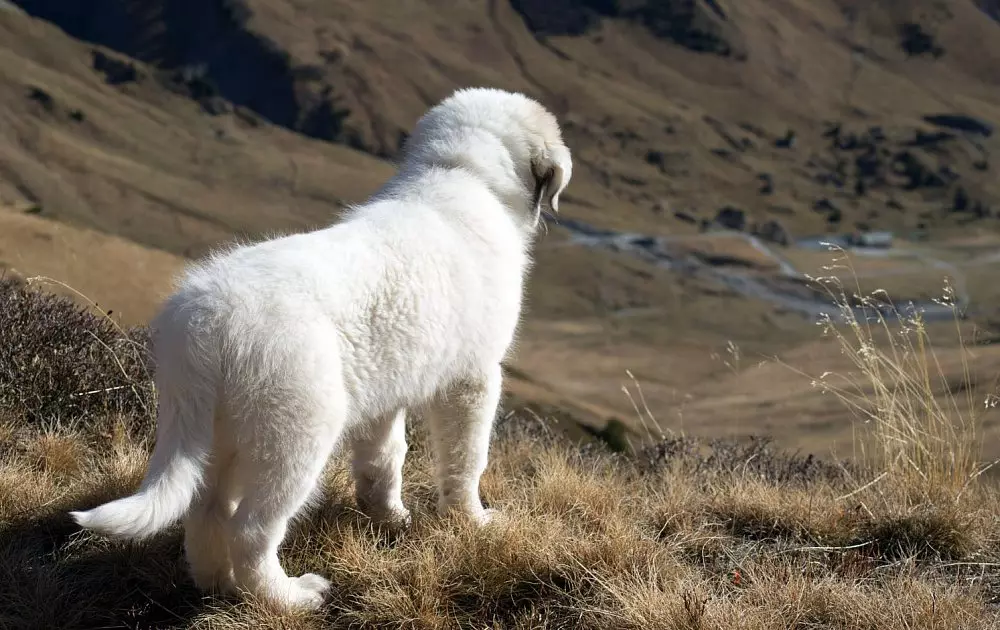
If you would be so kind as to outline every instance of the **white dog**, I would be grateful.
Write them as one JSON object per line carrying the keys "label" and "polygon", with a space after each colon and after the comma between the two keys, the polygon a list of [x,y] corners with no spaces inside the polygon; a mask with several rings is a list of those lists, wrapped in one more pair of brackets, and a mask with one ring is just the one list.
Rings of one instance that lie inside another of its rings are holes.
{"label": "white dog", "polygon": [[190,269],[153,323],[159,402],[157,439],[146,476],[136,494],[71,516],[84,528],[129,539],[151,535],[184,516],[186,558],[199,588],[249,592],[285,608],[319,607],[330,582],[315,574],[287,577],[276,554],[290,520],[308,500],[329,457],[341,438],[352,447],[357,501],[373,518],[410,522],[401,498],[405,411],[419,409],[427,416],[437,464],[440,514],[456,511],[483,525],[492,515],[481,503],[478,486],[486,465],[491,430],[501,391],[501,363],[511,345],[520,316],[524,276],[530,265],[529,253],[544,206],[554,211],[571,174],[571,157],[554,116],[528,97],[495,89],[465,89],[452,95],[423,115],[406,144],[399,172],[365,204],[351,209],[341,222],[322,230],[280,238],[218,254]]}

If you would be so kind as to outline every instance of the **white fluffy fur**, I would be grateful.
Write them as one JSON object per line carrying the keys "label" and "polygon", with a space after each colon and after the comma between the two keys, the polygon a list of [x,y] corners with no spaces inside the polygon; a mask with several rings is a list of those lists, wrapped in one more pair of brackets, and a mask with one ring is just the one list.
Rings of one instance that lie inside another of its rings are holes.
{"label": "white fluffy fur", "polygon": [[524,95],[490,89],[460,90],[424,114],[408,141],[399,172],[369,200],[329,228],[232,249],[192,267],[152,324],[160,408],[156,443],[147,474],[137,494],[73,515],[81,526],[110,535],[135,538],[150,535],[184,517],[186,554],[195,582],[204,589],[243,590],[287,608],[319,606],[330,583],[318,575],[286,576],[276,553],[289,521],[308,500],[334,447],[342,440],[351,447],[358,503],[375,518],[409,523],[401,495],[406,410],[420,410],[427,419],[436,454],[440,513],[458,512],[481,524],[490,520],[477,491],[501,388],[501,362],[510,347],[520,315],[524,275],[530,266],[529,251],[544,206],[557,210],[558,196],[571,178],[571,159],[554,116]]}

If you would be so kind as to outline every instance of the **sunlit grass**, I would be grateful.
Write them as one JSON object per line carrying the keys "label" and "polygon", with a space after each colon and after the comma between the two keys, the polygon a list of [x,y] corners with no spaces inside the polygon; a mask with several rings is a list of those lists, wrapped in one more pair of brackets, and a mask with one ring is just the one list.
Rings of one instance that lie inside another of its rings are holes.
{"label": "sunlit grass", "polygon": [[[627,455],[592,442],[587,448],[540,428],[537,419],[504,414],[481,488],[486,502],[508,516],[500,525],[480,530],[436,515],[432,463],[420,423],[412,426],[403,497],[414,512],[413,528],[403,534],[382,531],[357,510],[345,461],[334,460],[324,476],[324,500],[294,525],[280,553],[289,573],[318,572],[334,583],[328,603],[318,613],[278,616],[253,600],[222,599],[199,594],[185,573],[179,527],[140,543],[113,542],[78,529],[66,514],[131,492],[142,477],[152,440],[150,404],[121,399],[103,416],[91,404],[80,418],[71,418],[73,406],[57,407],[65,417],[39,421],[29,407],[42,393],[52,406],[62,403],[50,380],[18,374],[16,383],[35,383],[42,390],[9,392],[0,417],[0,628],[83,628],[116,627],[197,628],[634,628],[638,630],[729,628],[939,629],[1000,627],[995,605],[1000,595],[1000,491],[983,480],[978,447],[982,391],[943,382],[927,327],[915,316],[901,320],[858,318],[842,293],[843,317],[823,321],[824,334],[835,336],[852,365],[850,373],[818,375],[815,382],[859,415],[858,458],[853,462],[823,462],[773,451],[765,443],[706,442],[665,435],[635,380],[628,392],[654,444]],[[45,334],[44,327],[65,324],[56,316],[32,318],[8,315],[9,335]],[[127,363],[103,360],[90,365],[92,382],[115,383]],[[125,390],[149,397],[143,370],[132,370]],[[112,343],[70,351],[67,357],[96,356]],[[35,296],[6,300],[6,308],[26,308]],[[9,353],[0,355],[20,367],[33,364]],[[94,326],[96,322],[73,315],[74,326]],[[70,335],[64,343],[87,343],[87,335]],[[740,354],[734,346],[727,352],[736,370]],[[0,379],[12,371],[0,364]]]}

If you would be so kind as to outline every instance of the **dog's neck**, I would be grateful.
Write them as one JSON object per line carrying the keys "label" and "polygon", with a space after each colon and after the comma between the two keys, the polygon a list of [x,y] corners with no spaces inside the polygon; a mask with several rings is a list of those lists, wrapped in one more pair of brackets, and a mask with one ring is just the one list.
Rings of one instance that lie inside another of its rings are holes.
{"label": "dog's neck", "polygon": [[527,155],[519,156],[518,151],[526,153],[523,147],[509,146],[503,142],[499,136],[484,129],[467,127],[452,135],[423,145],[419,151],[406,156],[401,169],[401,175],[407,171],[420,172],[428,166],[465,171],[484,183],[511,212],[511,216],[528,239],[534,235],[538,224],[533,205],[533,191],[523,178],[527,175],[519,172],[518,165],[527,160]]}

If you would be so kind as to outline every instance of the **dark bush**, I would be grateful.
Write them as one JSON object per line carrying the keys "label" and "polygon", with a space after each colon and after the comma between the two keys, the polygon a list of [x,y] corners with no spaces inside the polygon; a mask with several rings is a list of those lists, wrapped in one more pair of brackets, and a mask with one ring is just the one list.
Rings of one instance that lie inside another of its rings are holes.
{"label": "dark bush", "polygon": [[148,335],[144,329],[121,330],[108,317],[95,314],[68,299],[33,289],[10,277],[0,277],[0,415],[32,423],[64,419],[87,419],[114,414],[123,414],[136,418],[150,418],[154,406],[150,366],[148,360]]}
{"label": "dark bush", "polygon": [[639,465],[648,470],[655,470],[667,465],[678,465],[691,474],[724,475],[735,475],[755,478],[765,482],[780,485],[803,486],[818,482],[831,484],[835,487],[845,486],[856,472],[855,466],[848,462],[836,462],[818,458],[811,454],[804,455],[786,452],[775,447],[769,438],[751,436],[745,439],[727,438],[704,440],[691,437],[669,437],[643,449],[639,454]]}
{"label": "dark bush", "polygon": [[901,25],[899,29],[900,45],[909,57],[928,55],[938,58],[944,55],[945,51],[936,41],[933,35],[925,31],[923,27],[919,24],[908,22]]}

